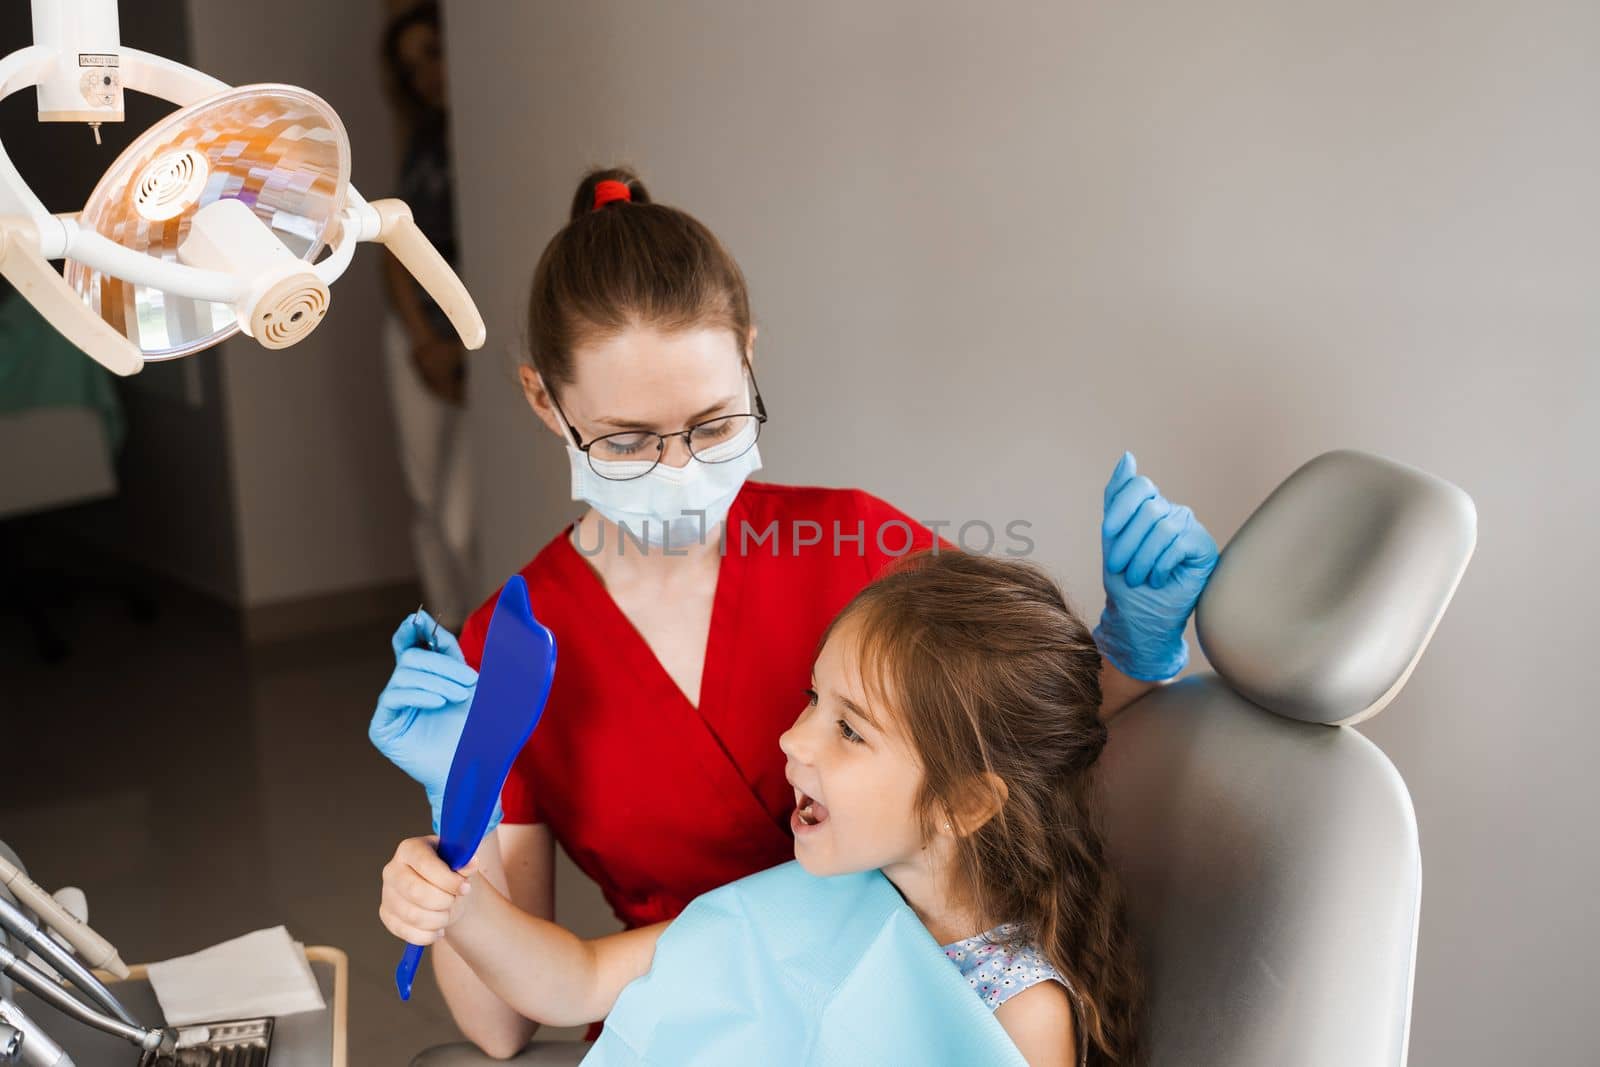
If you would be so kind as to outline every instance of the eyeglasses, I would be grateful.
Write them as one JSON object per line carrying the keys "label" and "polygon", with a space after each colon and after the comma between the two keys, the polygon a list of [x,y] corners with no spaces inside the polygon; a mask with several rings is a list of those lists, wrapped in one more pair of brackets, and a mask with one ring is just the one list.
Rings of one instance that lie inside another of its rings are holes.
{"label": "eyeglasses", "polygon": [[587,456],[590,468],[600,477],[615,481],[627,481],[642,477],[654,469],[664,455],[668,439],[682,437],[692,458],[704,463],[723,463],[739,458],[753,447],[768,416],[752,369],[746,359],[743,366],[750,381],[754,412],[719,416],[696,423],[683,430],[664,434],[651,431],[624,431],[600,436],[584,442],[551,392],[552,403],[566,424],[575,446]]}

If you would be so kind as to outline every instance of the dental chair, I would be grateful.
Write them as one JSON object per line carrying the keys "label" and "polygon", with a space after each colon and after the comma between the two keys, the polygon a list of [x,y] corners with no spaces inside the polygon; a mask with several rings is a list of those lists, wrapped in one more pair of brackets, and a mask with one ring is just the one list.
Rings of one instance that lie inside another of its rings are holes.
{"label": "dental chair", "polygon": [[[1153,691],[1116,717],[1101,765],[1109,851],[1128,895],[1130,918],[1148,982],[1147,1036],[1151,1067],[1394,1067],[1406,1061],[1421,886],[1419,840],[1409,793],[1390,760],[1352,727],[1379,712],[1398,694],[1422,654],[1467,565],[1475,543],[1476,517],[1471,498],[1450,483],[1374,455],[1341,450],[1312,459],[1281,484],[1231,539],[1197,609],[1197,635],[1212,669]],[[511,1061],[493,1061],[467,1043],[422,1052],[412,1067],[462,1067],[471,1063],[575,1064],[589,1047],[581,1043],[537,1042]]]}
{"label": "dental chair", "polygon": [[1102,761],[1108,846],[1122,879],[1148,983],[1147,1037],[1152,1067],[1392,1067],[1406,1063],[1421,888],[1421,865],[1415,816],[1405,783],[1383,752],[1351,727],[1377,714],[1400,692],[1442,617],[1475,545],[1476,516],[1470,497],[1449,483],[1373,455],[1344,451],[1325,454],[1301,467],[1264,502],[1230,541],[1197,609],[1197,636],[1213,670],[1158,689],[1117,716]]}

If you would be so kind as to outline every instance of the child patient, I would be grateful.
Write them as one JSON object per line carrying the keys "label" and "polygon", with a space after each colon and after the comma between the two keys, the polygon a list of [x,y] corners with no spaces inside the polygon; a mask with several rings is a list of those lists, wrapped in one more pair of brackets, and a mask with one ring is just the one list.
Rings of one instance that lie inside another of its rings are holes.
{"label": "child patient", "polygon": [[[946,551],[909,557],[854,597],[825,632],[799,717],[780,740],[797,803],[791,818],[797,862],[820,878],[880,869],[1031,1065],[1139,1063],[1140,978],[1124,924],[1120,893],[1103,854],[1091,771],[1107,739],[1098,715],[1100,652],[1053,582],[1032,565]],[[516,908],[483,879],[451,871],[434,853],[432,837],[403,841],[385,872],[381,917],[391,932],[416,945],[447,939],[488,986],[527,1017],[557,1026],[604,1018],[627,985],[648,972],[666,923],[587,941]]]}

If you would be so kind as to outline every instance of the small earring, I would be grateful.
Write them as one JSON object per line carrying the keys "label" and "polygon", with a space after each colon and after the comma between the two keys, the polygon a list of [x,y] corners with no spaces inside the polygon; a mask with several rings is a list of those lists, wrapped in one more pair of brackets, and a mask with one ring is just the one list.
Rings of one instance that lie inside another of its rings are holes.
{"label": "small earring", "polygon": [[952,830],[952,825],[949,821],[944,824],[944,829],[948,832]]}

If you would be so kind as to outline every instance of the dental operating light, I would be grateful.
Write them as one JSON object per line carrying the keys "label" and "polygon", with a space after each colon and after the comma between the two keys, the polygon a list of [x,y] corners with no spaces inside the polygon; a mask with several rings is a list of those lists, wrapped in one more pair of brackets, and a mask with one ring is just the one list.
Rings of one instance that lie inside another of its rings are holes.
{"label": "dental operating light", "polygon": [[[123,91],[140,91],[180,106],[135,139],[106,171],[80,212],[51,214],[25,183],[0,144],[0,273],[68,340],[116,374],[136,374],[146,362],[188,356],[242,332],[269,349],[285,348],[304,339],[326,316],[332,284],[346,271],[359,241],[384,243],[443,311],[468,349],[480,348],[486,335],[482,318],[459,278],[414,223],[409,208],[397,198],[367,202],[350,183],[351,154],[346,130],[329,104],[299,87],[272,84],[234,87],[169,59],[121,46],[116,0],[31,0],[34,44],[0,59],[0,98],[36,86],[39,121],[98,124],[123,121]],[[64,275],[49,263],[65,259]]]}

